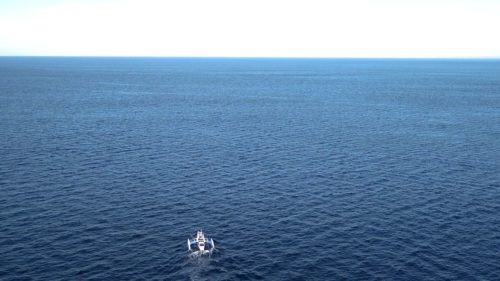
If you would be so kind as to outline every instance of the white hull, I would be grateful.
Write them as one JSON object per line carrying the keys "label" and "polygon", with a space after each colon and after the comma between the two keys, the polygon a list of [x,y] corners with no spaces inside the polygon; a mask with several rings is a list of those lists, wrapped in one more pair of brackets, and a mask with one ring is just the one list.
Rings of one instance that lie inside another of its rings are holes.
{"label": "white hull", "polygon": [[205,237],[202,231],[201,230],[197,232],[197,234],[195,238],[187,239],[187,242],[188,250],[193,253],[200,254],[210,254],[215,248],[215,244],[212,238],[209,239]]}

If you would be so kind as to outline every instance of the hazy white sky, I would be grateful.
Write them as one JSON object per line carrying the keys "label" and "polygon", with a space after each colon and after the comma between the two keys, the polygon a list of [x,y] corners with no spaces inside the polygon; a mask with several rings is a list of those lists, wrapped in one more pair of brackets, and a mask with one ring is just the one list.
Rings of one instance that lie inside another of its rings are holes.
{"label": "hazy white sky", "polygon": [[360,0],[249,0],[245,1],[233,0],[78,0],[0,0],[0,55],[81,55],[104,56],[215,56],[284,57],[500,57],[500,0],[382,0],[378,1]]}

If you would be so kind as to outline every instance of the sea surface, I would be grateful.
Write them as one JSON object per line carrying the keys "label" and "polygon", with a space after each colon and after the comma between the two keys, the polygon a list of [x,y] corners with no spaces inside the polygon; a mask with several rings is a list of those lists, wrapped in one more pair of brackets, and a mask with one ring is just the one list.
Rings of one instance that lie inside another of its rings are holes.
{"label": "sea surface", "polygon": [[[0,280],[446,280],[500,280],[500,60],[263,59],[0,57]],[[217,249],[209,258],[189,258],[185,241],[201,228],[215,240]]]}

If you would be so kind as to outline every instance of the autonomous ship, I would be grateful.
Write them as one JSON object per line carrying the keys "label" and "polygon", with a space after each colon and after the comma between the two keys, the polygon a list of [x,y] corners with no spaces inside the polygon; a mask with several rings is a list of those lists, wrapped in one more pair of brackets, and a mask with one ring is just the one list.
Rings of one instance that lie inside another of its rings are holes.
{"label": "autonomous ship", "polygon": [[202,230],[198,230],[196,234],[196,237],[190,239],[188,238],[187,242],[188,250],[193,253],[196,254],[211,254],[215,248],[215,244],[212,238],[206,238]]}

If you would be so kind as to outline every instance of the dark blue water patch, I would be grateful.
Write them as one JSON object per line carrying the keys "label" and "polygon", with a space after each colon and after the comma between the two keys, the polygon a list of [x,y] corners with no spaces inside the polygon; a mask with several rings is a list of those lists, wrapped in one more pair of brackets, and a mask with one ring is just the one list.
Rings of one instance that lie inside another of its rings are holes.
{"label": "dark blue water patch", "polygon": [[[186,59],[140,58],[6,58],[0,58],[0,154],[0,279],[7,280],[155,280],[500,280],[500,176],[500,62],[496,60],[338,60],[316,59]],[[188,257],[186,241],[199,227],[216,240],[218,249],[209,259],[193,260]]]}

